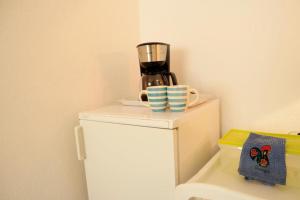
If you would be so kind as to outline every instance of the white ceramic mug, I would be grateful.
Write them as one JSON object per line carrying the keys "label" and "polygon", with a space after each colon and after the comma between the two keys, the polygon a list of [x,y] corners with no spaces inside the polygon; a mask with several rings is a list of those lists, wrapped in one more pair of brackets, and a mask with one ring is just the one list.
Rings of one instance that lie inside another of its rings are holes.
{"label": "white ceramic mug", "polygon": [[[146,106],[151,107],[152,111],[155,112],[165,112],[167,107],[167,86],[149,86],[151,87],[147,87],[147,89],[140,92],[139,97],[140,101]],[[146,104],[143,102],[141,98],[142,94],[146,94],[148,99],[148,103]]]}
{"label": "white ceramic mug", "polygon": [[[174,85],[172,86],[168,86],[167,89],[167,93],[168,101],[170,108],[171,111],[174,112],[182,112],[186,111],[187,108],[196,104],[199,99],[199,94],[197,90],[193,88],[189,88],[191,87],[187,85]],[[194,94],[196,95],[195,100],[194,98],[191,102],[191,95]]]}

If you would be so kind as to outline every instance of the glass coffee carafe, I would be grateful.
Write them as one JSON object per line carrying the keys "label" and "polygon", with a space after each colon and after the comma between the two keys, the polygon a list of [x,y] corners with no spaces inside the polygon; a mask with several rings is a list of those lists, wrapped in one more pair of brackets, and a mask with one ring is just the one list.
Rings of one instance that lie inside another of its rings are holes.
{"label": "glass coffee carafe", "polygon": [[[171,76],[172,84],[173,85],[177,85],[177,80],[175,74],[172,72],[167,72],[163,73],[149,74],[144,74],[142,77],[142,89],[146,89],[148,87],[153,86],[170,85],[171,85],[169,76],[170,78]],[[147,101],[147,96],[145,95],[143,95],[142,98],[143,101]]]}
{"label": "glass coffee carafe", "polygon": [[174,73],[170,72],[168,73],[164,73],[150,74],[146,74],[142,76],[142,88],[144,89],[150,86],[170,85],[170,80],[169,75],[171,78],[173,86],[174,85],[178,84],[177,83],[176,77]]}

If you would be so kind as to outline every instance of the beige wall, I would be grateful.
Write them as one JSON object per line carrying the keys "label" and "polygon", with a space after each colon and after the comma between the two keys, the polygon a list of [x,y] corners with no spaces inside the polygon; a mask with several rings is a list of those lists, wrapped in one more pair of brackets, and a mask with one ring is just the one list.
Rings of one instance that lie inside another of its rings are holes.
{"label": "beige wall", "polygon": [[299,85],[300,69],[300,22],[300,0],[269,0],[265,1],[257,0],[246,1],[234,0],[199,0],[179,1],[167,0],[163,1],[157,0],[140,0],[140,41],[162,41],[169,42],[172,46],[172,69],[178,76],[180,82],[189,84],[203,91],[215,94],[221,98],[222,104],[222,129],[223,133],[231,128],[256,129],[270,131],[280,131],[287,132],[291,130],[300,130],[300,89]]}
{"label": "beige wall", "polygon": [[223,132],[232,127],[280,131],[299,130],[300,110],[300,90],[298,86],[300,70],[300,32],[299,17],[300,2],[296,0],[241,1],[201,0],[179,1],[139,0],[113,1],[95,0],[82,1],[74,0],[0,0],[0,128],[0,200],[32,200],[36,199],[51,200],[79,200],[86,199],[86,195],[82,165],[76,159],[73,128],[77,123],[77,111],[95,108],[123,96],[131,96],[137,93],[136,77],[138,73],[135,46],[139,36],[141,41],[164,41],[172,44],[172,69],[176,72],[181,83],[187,83],[203,91],[215,94],[222,99],[222,118]]}
{"label": "beige wall", "polygon": [[77,123],[77,112],[88,109],[92,109],[129,93],[135,92],[133,78],[137,74],[135,45],[137,44],[138,24],[137,0],[116,1],[90,0],[85,1],[71,0],[0,0],[0,128],[0,200],[81,200],[86,199],[86,195],[81,163],[76,160],[75,145],[73,133],[73,128]]}

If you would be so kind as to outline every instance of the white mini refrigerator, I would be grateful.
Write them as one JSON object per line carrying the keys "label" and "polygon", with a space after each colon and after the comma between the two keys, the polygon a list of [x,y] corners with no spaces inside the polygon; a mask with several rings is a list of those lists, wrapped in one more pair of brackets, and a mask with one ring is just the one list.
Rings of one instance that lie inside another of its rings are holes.
{"label": "white mini refrigerator", "polygon": [[169,112],[161,113],[154,113],[149,108],[143,107],[136,107],[117,105],[106,106],[94,111],[79,113],[80,126],[76,127],[75,131],[78,159],[84,161],[89,200],[173,200],[175,196],[175,189],[176,185],[183,183],[193,176],[218,150],[217,141],[220,135],[219,116],[219,100],[214,99],[190,109],[184,113],[173,113]]}

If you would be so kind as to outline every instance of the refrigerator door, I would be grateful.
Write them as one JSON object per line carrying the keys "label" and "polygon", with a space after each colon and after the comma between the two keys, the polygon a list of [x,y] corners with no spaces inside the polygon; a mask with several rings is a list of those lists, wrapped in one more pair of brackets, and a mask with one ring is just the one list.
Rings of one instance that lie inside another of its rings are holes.
{"label": "refrigerator door", "polygon": [[115,200],[119,199],[126,200],[136,200],[140,199],[147,200],[173,200],[174,196],[176,181],[176,149],[176,139],[177,135],[176,130],[153,128],[100,122],[84,120],[80,120],[80,124],[83,128],[85,152],[86,157],[84,161],[87,181],[89,199],[92,200]]}

